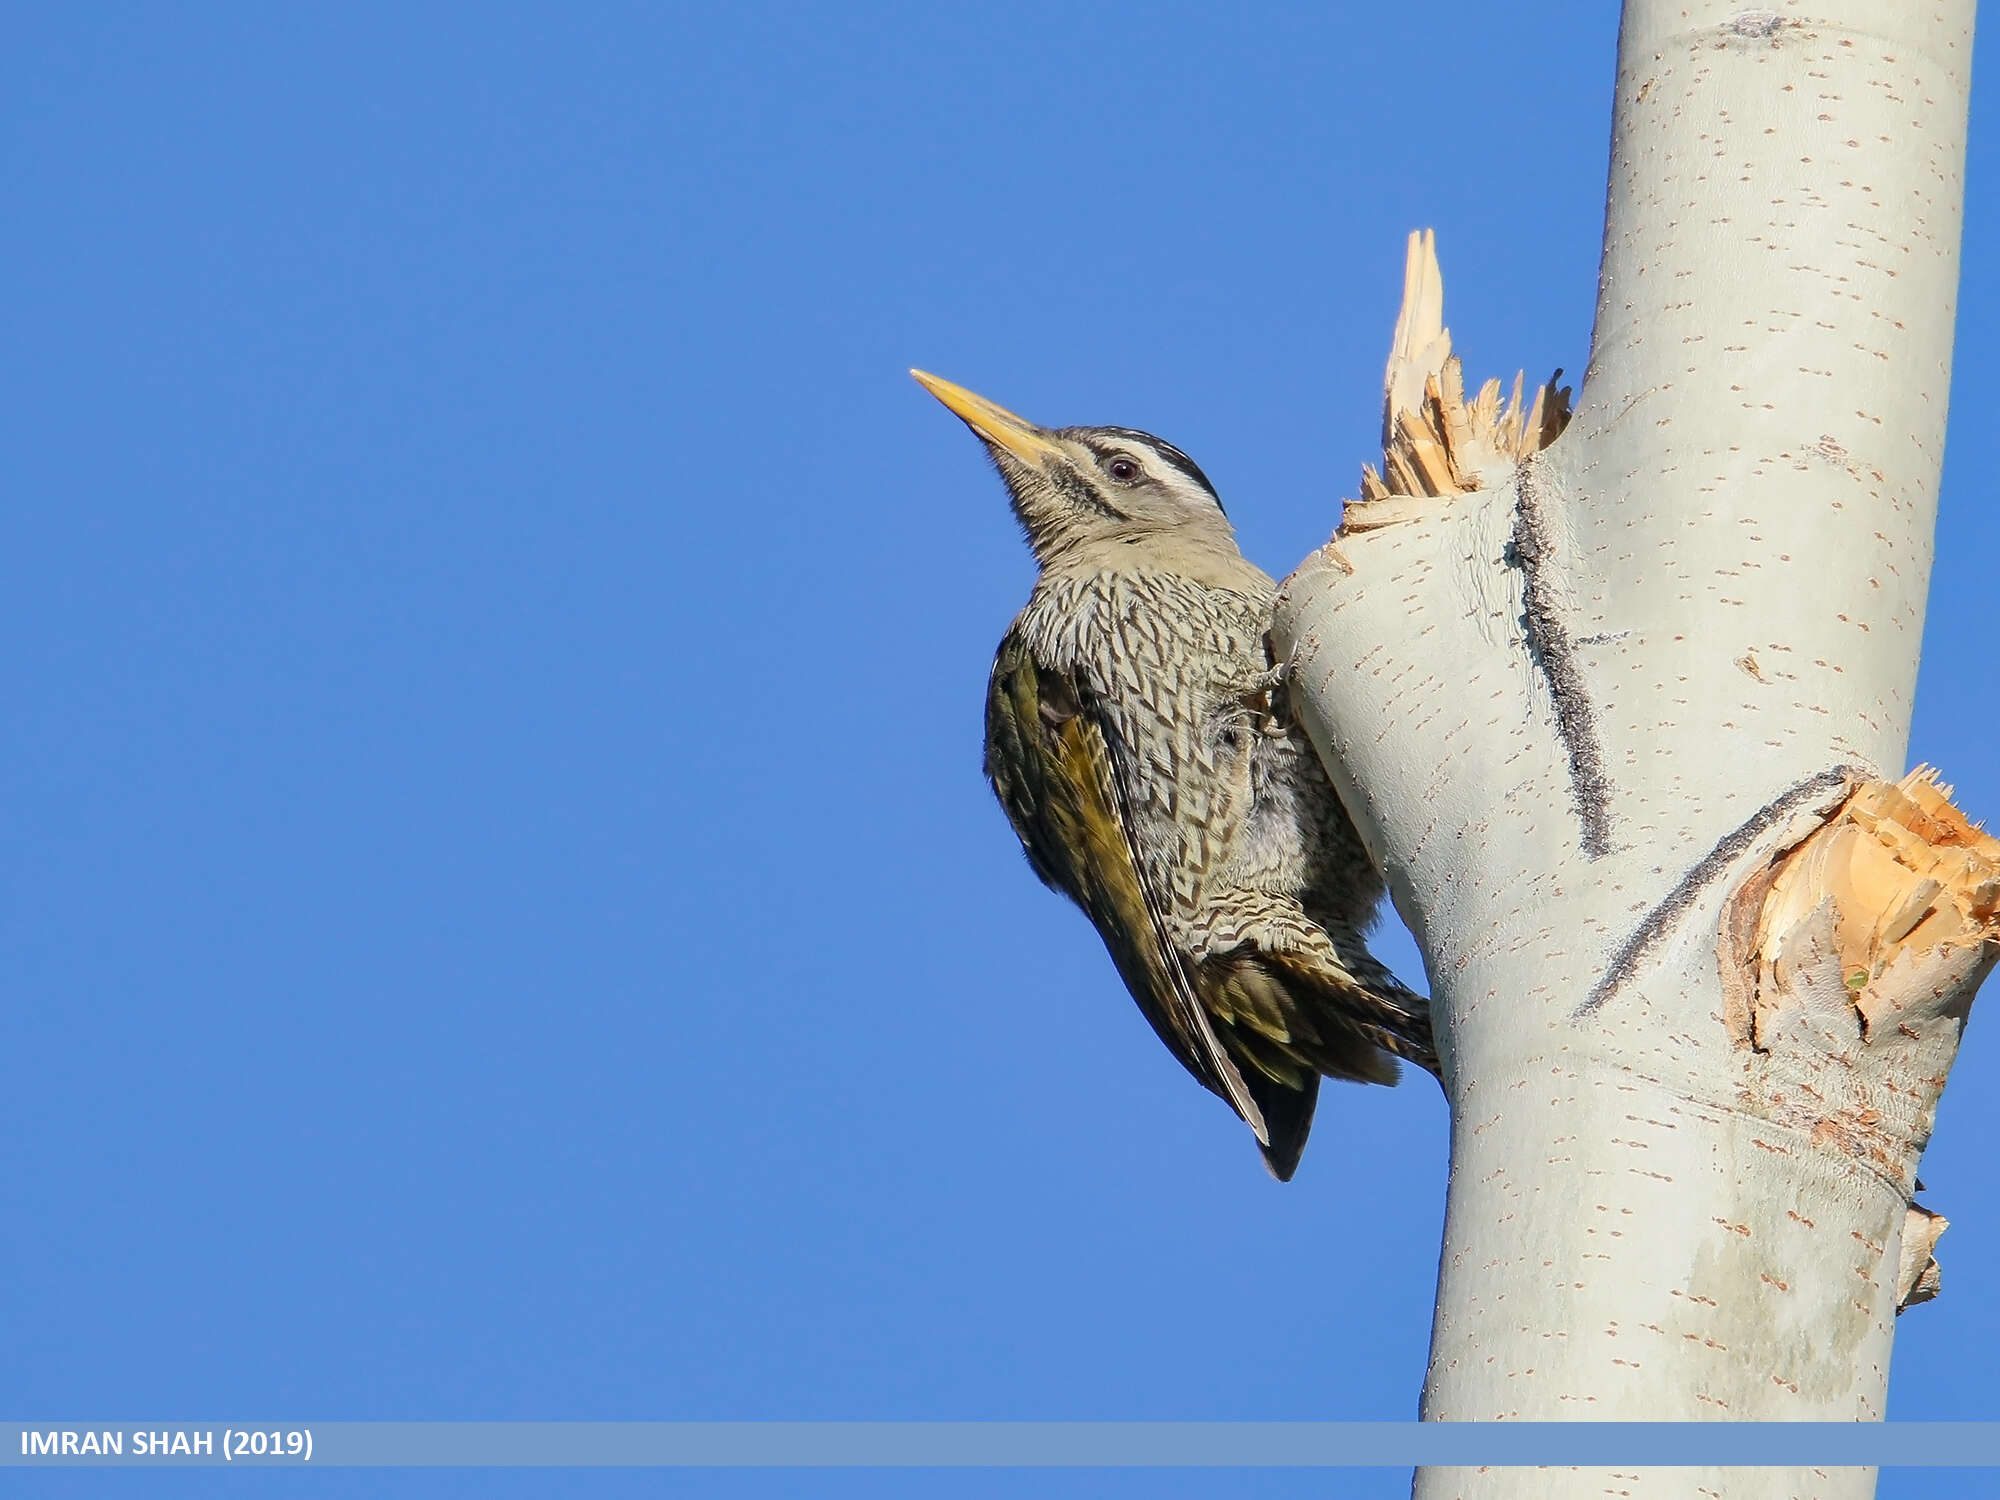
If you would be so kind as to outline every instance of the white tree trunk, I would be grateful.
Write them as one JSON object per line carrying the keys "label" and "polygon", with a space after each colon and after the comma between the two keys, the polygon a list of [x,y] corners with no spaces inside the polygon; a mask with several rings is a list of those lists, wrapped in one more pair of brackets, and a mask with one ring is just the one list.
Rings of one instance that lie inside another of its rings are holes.
{"label": "white tree trunk", "polygon": [[[1880,1419],[1897,1308],[1936,1286],[1927,1253],[1942,1223],[1911,1207],[1917,1165],[1973,990],[2000,950],[2000,844],[1972,831],[1926,778],[1902,773],[1924,615],[1951,359],[1973,0],[1820,0],[1752,10],[1714,0],[1628,0],[1622,25],[1604,256],[1592,358],[1572,422],[1550,392],[1529,412],[1461,398],[1427,239],[1418,240],[1389,374],[1386,483],[1370,475],[1340,534],[1286,583],[1277,627],[1294,697],[1426,956],[1454,1123],[1446,1231],[1423,1415],[1428,1419]],[[1435,1469],[1418,1474],[1418,1497],[1600,1494],[1865,1497],[1868,1470],[1635,1471],[1627,1476]]]}

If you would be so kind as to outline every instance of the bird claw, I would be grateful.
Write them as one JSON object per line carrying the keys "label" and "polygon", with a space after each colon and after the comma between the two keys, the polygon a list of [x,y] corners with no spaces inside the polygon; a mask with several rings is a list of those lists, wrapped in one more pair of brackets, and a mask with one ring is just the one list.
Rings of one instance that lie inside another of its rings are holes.
{"label": "bird claw", "polygon": [[1245,697],[1246,704],[1259,718],[1259,732],[1269,738],[1285,738],[1288,730],[1280,714],[1280,696],[1284,690],[1286,675],[1286,664],[1280,661],[1252,679]]}

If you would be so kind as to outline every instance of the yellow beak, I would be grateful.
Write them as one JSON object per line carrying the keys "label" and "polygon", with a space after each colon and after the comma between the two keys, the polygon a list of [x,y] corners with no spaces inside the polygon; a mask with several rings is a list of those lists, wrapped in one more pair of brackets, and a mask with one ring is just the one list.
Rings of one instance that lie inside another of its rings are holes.
{"label": "yellow beak", "polygon": [[998,405],[958,385],[914,368],[910,373],[926,389],[986,441],[1001,448],[1028,463],[1038,465],[1048,458],[1061,456],[1061,449],[1034,424]]}

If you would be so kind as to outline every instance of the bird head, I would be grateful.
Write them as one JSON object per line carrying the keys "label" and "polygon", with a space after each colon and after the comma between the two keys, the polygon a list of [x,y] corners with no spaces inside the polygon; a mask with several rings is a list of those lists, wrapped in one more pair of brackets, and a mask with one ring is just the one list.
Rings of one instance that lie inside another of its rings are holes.
{"label": "bird head", "polygon": [[987,449],[1009,490],[1011,503],[1038,561],[1047,565],[1094,543],[1137,543],[1166,535],[1193,542],[1212,542],[1234,554],[1234,534],[1213,487],[1192,460],[1178,448],[1150,434],[1120,427],[1043,428],[949,381],[913,369],[913,377],[970,427]]}

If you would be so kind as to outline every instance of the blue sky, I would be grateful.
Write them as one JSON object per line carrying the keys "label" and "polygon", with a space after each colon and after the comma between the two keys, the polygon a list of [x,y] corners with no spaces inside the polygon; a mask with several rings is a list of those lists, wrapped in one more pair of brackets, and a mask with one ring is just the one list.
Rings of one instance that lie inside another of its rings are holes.
{"label": "blue sky", "polygon": [[[1249,555],[1281,574],[1324,537],[1371,444],[1406,231],[1437,226],[1456,341],[1476,374],[1584,367],[1599,241],[1614,25],[1608,4],[1291,7],[1240,20],[1194,5],[498,8],[51,7],[15,14],[0,71],[8,514],[0,945],[6,992],[0,1411],[58,1418],[1399,1418],[1412,1413],[1425,1355],[1447,1143],[1437,1091],[1329,1089],[1298,1180],[1270,1182],[1245,1131],[1154,1042],[1083,920],[1033,882],[978,772],[984,673],[1033,576],[998,487],[966,433],[903,374],[932,368],[1042,420],[1145,426],[1188,449],[1220,486]],[[1913,755],[1943,764],[1975,815],[2000,813],[1989,598],[2000,528],[1977,436],[2000,345],[1995,128],[1976,103],[1954,430]],[[1923,1173],[1945,1214],[1946,1299],[1903,1320],[1891,1404],[1900,1417],[1999,1418],[1994,1049],[1974,1025]],[[961,1495],[1406,1495],[1406,1474],[591,1475],[590,1493]],[[549,1475],[317,1473],[264,1481],[298,1494],[546,1494]],[[49,1494],[205,1493],[196,1475],[45,1475]],[[1421,981],[1400,932],[1382,952]]]}

